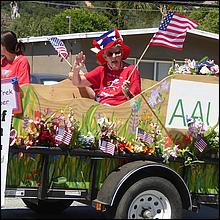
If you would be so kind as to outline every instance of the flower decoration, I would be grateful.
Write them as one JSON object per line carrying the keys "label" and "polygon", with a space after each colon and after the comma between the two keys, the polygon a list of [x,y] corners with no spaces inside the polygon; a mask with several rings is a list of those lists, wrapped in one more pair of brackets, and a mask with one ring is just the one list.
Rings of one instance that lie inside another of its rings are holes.
{"label": "flower decoration", "polygon": [[108,118],[100,116],[99,116],[98,120],[98,124],[100,128],[99,138],[103,140],[109,140],[109,141],[113,140],[113,142],[116,142],[117,140],[117,132],[119,128],[120,124],[121,123],[111,122]]}
{"label": "flower decoration", "polygon": [[185,142],[185,147],[180,150],[180,156],[185,158],[185,165],[190,165],[190,164],[195,162],[199,162],[199,158],[206,157],[219,157],[219,135],[218,124],[212,127],[207,128],[200,118],[189,118],[187,119],[188,129],[188,133],[182,138]]}
{"label": "flower decoration", "polygon": [[170,82],[166,80],[162,82],[161,85],[152,90],[150,97],[148,98],[148,102],[151,107],[155,109],[158,104],[164,101],[164,98],[162,96],[162,92],[167,91],[168,91],[170,83]]}
{"label": "flower decoration", "polygon": [[173,144],[172,138],[168,136],[165,136],[164,139],[165,140],[164,147],[165,149],[171,147]]}
{"label": "flower decoration", "polygon": [[125,152],[125,148],[127,143],[125,141],[121,141],[118,143],[118,147],[116,148],[116,152],[119,153],[120,153],[124,154]]}
{"label": "flower decoration", "polygon": [[188,129],[188,134],[194,138],[196,138],[199,136],[197,135],[202,136],[203,136],[205,131],[206,131],[205,125],[201,120],[200,118],[196,118],[195,120],[191,118],[189,119],[187,119]]}
{"label": "flower decoration", "polygon": [[202,61],[196,62],[193,58],[193,60],[186,58],[183,65],[176,64],[174,60],[174,65],[169,69],[168,74],[168,75],[175,74],[188,74],[197,75],[195,74],[202,75],[213,75],[218,76],[219,74],[219,66],[214,63],[214,60],[207,59],[209,58],[207,57],[206,57],[201,60]]}
{"label": "flower decoration", "polygon": [[81,147],[83,148],[87,148],[89,149],[94,148],[95,144],[95,139],[94,135],[90,132],[88,132],[87,135],[79,135],[78,139]]}
{"label": "flower decoration", "polygon": [[[59,129],[64,129],[65,131],[70,133],[71,135],[78,130],[78,124],[74,119],[72,110],[71,109],[68,109],[69,115],[68,113],[67,118],[64,117],[65,113],[62,109],[61,111],[56,113],[52,112],[48,109],[45,109],[44,114],[41,114],[41,112],[37,111],[34,112],[34,119],[29,119],[25,118],[24,122],[25,124],[26,125],[22,127],[25,129],[25,134],[22,136],[16,136],[16,142],[14,139],[13,143],[16,143],[16,145],[25,145],[27,149],[33,146],[41,145],[50,147],[55,146],[63,146],[68,144],[66,143],[70,143],[71,139],[71,138],[66,142],[64,135],[62,140],[57,138]],[[12,141],[11,144],[12,145]]]}
{"label": "flower decoration", "polygon": [[[146,112],[141,116],[141,120],[137,124],[136,134],[131,133],[129,137],[129,120],[123,128],[128,129],[121,132],[121,122],[110,121],[110,119],[100,114],[98,115],[96,126],[94,130],[85,127],[79,126],[79,122],[75,120],[74,113],[71,108],[70,108],[56,112],[52,112],[48,109],[45,109],[44,114],[36,111],[33,119],[25,118],[23,127],[25,131],[23,136],[18,136],[16,130],[12,128],[10,135],[10,146],[16,145],[25,145],[27,149],[33,146],[45,146],[50,147],[55,146],[65,148],[80,148],[87,149],[102,150],[99,143],[105,141],[112,150],[112,155],[117,154],[141,154],[157,156],[167,162],[171,159],[173,160],[179,157],[185,158],[185,166],[199,161],[198,158],[206,157],[207,154],[215,155],[211,157],[218,157],[219,153],[219,132],[218,125],[207,128],[200,118],[187,118],[188,129],[187,133],[182,135],[178,138],[174,138],[163,134],[163,128],[156,122],[154,120],[151,113]],[[68,138],[64,140],[62,134],[60,131],[66,132]],[[149,120],[143,123],[142,118]],[[61,139],[57,137],[61,134]]]}
{"label": "flower decoration", "polygon": [[204,136],[206,140],[209,144],[211,146],[214,148],[219,149],[219,127],[217,124],[216,126],[208,128],[205,134],[204,135]]}
{"label": "flower decoration", "polygon": [[13,128],[10,132],[10,138],[9,142],[10,144],[8,145],[12,146],[16,143],[17,131],[14,129]]}
{"label": "flower decoration", "polygon": [[163,153],[162,157],[164,158],[165,162],[169,162],[168,161],[170,157],[177,158],[180,152],[179,146],[178,145],[174,145],[174,147],[168,147],[163,149]]}

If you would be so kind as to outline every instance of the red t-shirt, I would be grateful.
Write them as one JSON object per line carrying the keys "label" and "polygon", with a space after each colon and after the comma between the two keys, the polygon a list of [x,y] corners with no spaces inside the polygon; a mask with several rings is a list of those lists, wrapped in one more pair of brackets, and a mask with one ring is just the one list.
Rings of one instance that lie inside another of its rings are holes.
{"label": "red t-shirt", "polygon": [[[98,101],[103,104],[106,104],[114,106],[125,102],[128,101],[122,91],[122,87],[124,80],[127,80],[134,67],[134,65],[125,66],[122,70],[113,71],[108,68],[107,65],[103,65],[105,66],[100,66],[89,72],[84,75],[86,78],[92,85],[91,87],[94,89]],[[141,83],[139,71],[136,68],[135,70],[132,74],[129,80],[130,82],[130,89],[131,93],[135,96],[139,94],[141,91]]]}
{"label": "red t-shirt", "polygon": [[11,62],[8,61],[6,57],[3,57],[1,60],[1,79],[10,79],[14,77],[17,77],[18,83],[20,85],[30,83],[30,66],[28,60],[25,56],[21,55],[19,55],[16,59]]}

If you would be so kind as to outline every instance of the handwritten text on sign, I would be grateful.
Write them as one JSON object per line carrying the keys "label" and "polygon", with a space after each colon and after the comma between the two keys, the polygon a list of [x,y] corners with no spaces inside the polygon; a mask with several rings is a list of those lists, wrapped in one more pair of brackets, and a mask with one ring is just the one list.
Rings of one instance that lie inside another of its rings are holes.
{"label": "handwritten text on sign", "polygon": [[18,91],[18,86],[13,84],[12,84],[10,80],[1,80],[1,108],[8,108],[6,109],[12,108],[14,114],[19,113],[21,113],[21,104],[20,95]]}
{"label": "handwritten text on sign", "polygon": [[9,109],[5,109],[1,108],[1,207],[4,206],[5,200],[5,195],[6,181],[7,171],[8,157],[9,145],[9,141],[11,125],[12,109],[8,108]]}

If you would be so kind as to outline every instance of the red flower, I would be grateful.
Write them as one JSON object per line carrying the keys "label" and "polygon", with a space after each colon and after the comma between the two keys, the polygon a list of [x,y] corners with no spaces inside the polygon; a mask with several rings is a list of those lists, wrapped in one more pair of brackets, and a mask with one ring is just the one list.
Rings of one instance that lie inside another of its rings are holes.
{"label": "red flower", "polygon": [[34,111],[34,116],[35,120],[39,121],[41,118],[41,112],[39,111]]}
{"label": "red flower", "polygon": [[118,145],[118,150],[119,152],[123,152],[126,146],[126,142],[120,142]]}
{"label": "red flower", "polygon": [[32,180],[32,176],[30,175],[29,175],[25,177],[27,178],[25,179]]}
{"label": "red flower", "polygon": [[183,134],[180,139],[179,139],[175,141],[175,145],[179,145],[179,147],[184,147],[188,145],[192,140],[192,136],[188,134]]}
{"label": "red flower", "polygon": [[42,140],[40,141],[46,141],[48,139],[49,133],[48,135],[49,131],[45,130],[43,131],[42,131],[40,139]]}
{"label": "red flower", "polygon": [[187,134],[183,136],[183,141],[184,145],[187,145],[191,142],[192,138],[189,134]]}
{"label": "red flower", "polygon": [[165,142],[164,147],[167,148],[172,146],[173,144],[173,140],[168,136],[167,136],[163,139],[165,139]]}

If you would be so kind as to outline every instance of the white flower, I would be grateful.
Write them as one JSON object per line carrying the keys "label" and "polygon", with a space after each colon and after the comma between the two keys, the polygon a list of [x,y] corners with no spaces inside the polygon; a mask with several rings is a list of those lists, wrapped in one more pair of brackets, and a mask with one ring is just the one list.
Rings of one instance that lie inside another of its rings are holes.
{"label": "white flower", "polygon": [[88,140],[91,142],[95,142],[95,139],[93,134],[89,131],[87,135]]}
{"label": "white flower", "polygon": [[200,71],[200,73],[204,75],[207,74],[211,74],[211,72],[208,68],[207,66],[203,66]]}
{"label": "white flower", "polygon": [[97,121],[98,123],[101,127],[102,127],[105,122],[105,118],[104,117],[100,117],[100,119],[99,117]]}
{"label": "white flower", "polygon": [[143,151],[143,147],[138,145],[135,145],[134,148],[134,152],[137,153],[142,152]]}
{"label": "white flower", "polygon": [[190,58],[187,63],[188,65],[191,69],[195,69],[196,63],[197,62],[193,59],[191,62]]}

